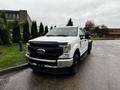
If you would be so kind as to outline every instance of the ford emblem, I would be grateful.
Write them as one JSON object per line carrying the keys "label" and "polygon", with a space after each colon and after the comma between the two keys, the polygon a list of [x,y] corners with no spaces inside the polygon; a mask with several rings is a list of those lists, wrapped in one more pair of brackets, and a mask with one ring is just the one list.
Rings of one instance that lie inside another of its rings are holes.
{"label": "ford emblem", "polygon": [[37,53],[40,54],[44,54],[45,52],[45,50],[43,49],[37,49]]}

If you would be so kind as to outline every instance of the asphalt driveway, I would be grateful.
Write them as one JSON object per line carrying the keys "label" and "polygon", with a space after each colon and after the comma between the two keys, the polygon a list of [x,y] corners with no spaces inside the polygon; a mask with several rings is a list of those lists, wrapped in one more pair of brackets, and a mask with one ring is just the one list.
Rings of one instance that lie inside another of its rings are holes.
{"label": "asphalt driveway", "polygon": [[78,72],[75,76],[63,75],[51,75],[47,74],[33,73],[31,69],[26,69],[19,72],[15,72],[7,75],[0,76],[0,90],[120,90],[120,40],[103,40],[101,41],[97,40],[93,42],[93,49],[91,54],[84,59],[85,60],[80,63],[79,74]]}

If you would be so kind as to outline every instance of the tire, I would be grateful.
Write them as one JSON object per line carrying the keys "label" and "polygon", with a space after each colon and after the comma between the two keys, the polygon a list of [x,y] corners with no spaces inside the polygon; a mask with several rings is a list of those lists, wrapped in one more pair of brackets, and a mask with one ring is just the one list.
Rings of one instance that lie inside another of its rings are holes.
{"label": "tire", "polygon": [[89,48],[87,51],[87,54],[91,54],[91,50]]}
{"label": "tire", "polygon": [[73,57],[73,65],[71,67],[70,73],[71,75],[75,75],[79,70],[78,63],[80,60],[80,55],[77,53],[75,53]]}
{"label": "tire", "polygon": [[87,53],[90,54],[91,54],[92,44],[92,42],[90,42],[88,46],[88,48]]}

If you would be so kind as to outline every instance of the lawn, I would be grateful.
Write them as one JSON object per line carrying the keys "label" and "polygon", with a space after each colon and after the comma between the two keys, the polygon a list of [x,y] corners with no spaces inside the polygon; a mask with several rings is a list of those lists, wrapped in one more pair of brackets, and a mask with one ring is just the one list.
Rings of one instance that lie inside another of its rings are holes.
{"label": "lawn", "polygon": [[25,50],[26,52],[25,48],[26,50],[26,46],[27,45],[23,44],[23,51],[19,51],[19,44],[13,44],[11,45],[3,45],[5,46],[1,45],[0,46],[0,70],[3,69],[10,67],[19,65],[27,62],[25,59]]}

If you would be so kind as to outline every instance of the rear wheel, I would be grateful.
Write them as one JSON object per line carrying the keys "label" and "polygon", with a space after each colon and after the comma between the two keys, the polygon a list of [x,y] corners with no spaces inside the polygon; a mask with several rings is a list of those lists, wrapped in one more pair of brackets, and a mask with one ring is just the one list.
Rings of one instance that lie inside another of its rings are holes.
{"label": "rear wheel", "polygon": [[92,42],[89,42],[87,53],[90,54],[91,52],[92,46]]}
{"label": "rear wheel", "polygon": [[72,64],[70,73],[73,75],[74,75],[78,72],[79,68],[78,63],[80,61],[80,57],[79,53],[75,53],[73,57],[73,66]]}
{"label": "rear wheel", "polygon": [[88,49],[87,52],[89,55],[91,52],[91,50]]}

